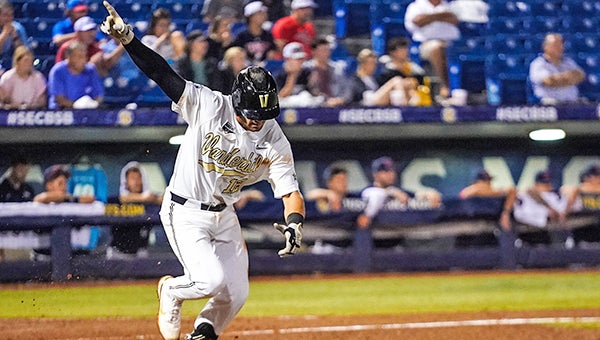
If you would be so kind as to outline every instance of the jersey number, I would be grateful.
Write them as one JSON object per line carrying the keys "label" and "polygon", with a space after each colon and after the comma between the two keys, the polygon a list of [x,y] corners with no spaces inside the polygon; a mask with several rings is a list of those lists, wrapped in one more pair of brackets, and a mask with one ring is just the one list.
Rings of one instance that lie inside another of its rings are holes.
{"label": "jersey number", "polygon": [[231,179],[227,187],[227,188],[224,189],[223,192],[224,193],[230,194],[238,192],[242,187],[243,181],[241,180],[235,179]]}

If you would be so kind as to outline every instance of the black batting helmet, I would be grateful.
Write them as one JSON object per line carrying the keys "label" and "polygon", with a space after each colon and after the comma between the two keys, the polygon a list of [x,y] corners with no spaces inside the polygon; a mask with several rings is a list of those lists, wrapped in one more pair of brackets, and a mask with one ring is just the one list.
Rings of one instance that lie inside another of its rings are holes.
{"label": "black batting helmet", "polygon": [[255,66],[251,66],[240,71],[235,80],[232,89],[232,96],[233,106],[237,113],[249,119],[256,120],[266,120],[274,118],[278,116],[280,112],[277,89],[275,81],[270,72],[261,67]]}

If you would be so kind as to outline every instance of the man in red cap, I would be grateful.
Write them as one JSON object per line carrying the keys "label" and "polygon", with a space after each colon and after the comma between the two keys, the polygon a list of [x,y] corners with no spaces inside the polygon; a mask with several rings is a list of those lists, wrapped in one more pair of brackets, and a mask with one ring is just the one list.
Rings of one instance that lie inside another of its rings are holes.
{"label": "man in red cap", "polygon": [[58,22],[53,26],[52,37],[52,41],[56,46],[60,46],[64,43],[76,37],[75,34],[74,24],[78,19],[87,15],[88,13],[88,7],[85,1],[81,0],[70,0],[66,3],[65,10],[65,19]]}

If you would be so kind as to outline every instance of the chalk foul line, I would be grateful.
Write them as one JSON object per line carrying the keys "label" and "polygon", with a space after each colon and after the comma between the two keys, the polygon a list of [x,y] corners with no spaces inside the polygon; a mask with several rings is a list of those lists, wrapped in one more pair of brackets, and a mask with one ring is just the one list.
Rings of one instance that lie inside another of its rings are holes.
{"label": "chalk foul line", "polygon": [[338,326],[303,327],[275,329],[236,331],[226,332],[227,335],[247,336],[256,335],[283,334],[313,333],[324,332],[339,332],[381,330],[404,329],[423,329],[453,327],[484,326],[515,325],[546,324],[585,323],[595,323],[600,322],[600,317],[539,317],[535,318],[508,318],[490,319],[468,320],[446,321],[421,322],[399,323],[375,324],[350,325]]}

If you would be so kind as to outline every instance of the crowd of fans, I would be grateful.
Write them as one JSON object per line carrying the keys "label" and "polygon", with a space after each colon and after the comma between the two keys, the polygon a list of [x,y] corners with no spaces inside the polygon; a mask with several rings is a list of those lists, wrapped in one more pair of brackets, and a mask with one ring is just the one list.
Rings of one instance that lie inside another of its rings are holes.
{"label": "crowd of fans", "polygon": [[[405,25],[410,36],[388,37],[385,55],[378,55],[368,47],[351,56],[346,51],[343,58],[331,59],[335,49],[344,43],[319,32],[313,22],[314,10],[319,6],[314,0],[292,0],[288,8],[281,1],[240,1],[212,0],[205,3],[197,24],[178,29],[168,8],[157,7],[149,15],[141,40],[171,63],[173,68],[185,78],[208,86],[215,90],[228,93],[233,75],[243,67],[251,64],[265,66],[279,79],[278,84],[283,106],[379,106],[398,105],[419,106],[457,104],[451,100],[446,49],[460,36],[459,17],[446,0],[416,0],[406,8]],[[68,0],[64,5],[64,18],[53,25],[50,49],[55,55],[55,60],[42,62],[34,53],[35,37],[29,36],[19,18],[14,19],[14,9],[9,0],[0,0],[0,64],[0,99],[4,109],[59,109],[122,106],[134,102],[143,105],[168,105],[169,99],[135,68],[121,44],[100,33],[97,20],[92,18],[88,3],[84,0]],[[534,94],[541,102],[550,104],[580,100],[576,88],[587,76],[573,60],[563,56],[563,37],[557,32],[548,35],[541,47],[541,57],[532,62],[530,76]],[[85,52],[85,65],[76,67],[77,49],[70,45],[81,45]],[[411,61],[411,46],[418,46],[418,57]],[[353,56],[357,62],[347,62]]]}

